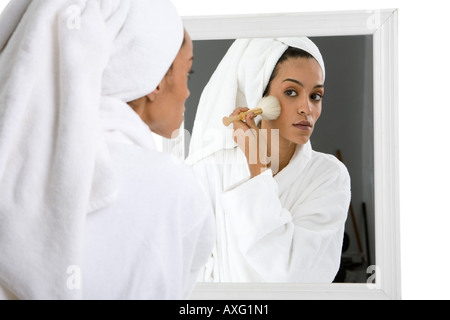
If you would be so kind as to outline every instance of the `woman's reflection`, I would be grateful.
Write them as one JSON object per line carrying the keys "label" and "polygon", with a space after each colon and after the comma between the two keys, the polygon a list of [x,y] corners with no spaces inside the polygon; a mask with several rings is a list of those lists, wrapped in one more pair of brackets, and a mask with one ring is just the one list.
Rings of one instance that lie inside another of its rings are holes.
{"label": "woman's reflection", "polygon": [[[332,283],[339,268],[344,228],[350,201],[350,177],[344,165],[336,157],[313,151],[309,140],[322,111],[322,98],[325,92],[325,67],[319,48],[307,38],[294,38],[237,40],[229,50],[208,83],[201,97],[191,143],[190,155],[187,161],[192,164],[198,176],[202,180],[214,206],[218,238],[209,262],[202,272],[200,281],[227,282],[267,282]],[[281,104],[281,115],[277,120],[267,121],[250,113],[245,121],[234,122],[234,130],[228,130],[220,123],[223,116],[238,113],[254,106],[264,96],[275,96]],[[268,165],[266,159],[272,160]]]}

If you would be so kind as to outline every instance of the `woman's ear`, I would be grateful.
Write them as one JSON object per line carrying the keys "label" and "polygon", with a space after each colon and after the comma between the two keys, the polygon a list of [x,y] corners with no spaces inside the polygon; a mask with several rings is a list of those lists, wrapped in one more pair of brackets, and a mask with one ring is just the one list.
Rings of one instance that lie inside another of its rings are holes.
{"label": "woman's ear", "polygon": [[147,98],[152,102],[156,101],[157,97],[161,94],[166,90],[166,88],[167,84],[166,75],[161,81],[155,90],[151,93],[147,95]]}
{"label": "woman's ear", "polygon": [[146,96],[150,101],[150,102],[154,102],[158,99],[157,98],[161,91],[160,85],[158,85],[158,87],[152,92]]}

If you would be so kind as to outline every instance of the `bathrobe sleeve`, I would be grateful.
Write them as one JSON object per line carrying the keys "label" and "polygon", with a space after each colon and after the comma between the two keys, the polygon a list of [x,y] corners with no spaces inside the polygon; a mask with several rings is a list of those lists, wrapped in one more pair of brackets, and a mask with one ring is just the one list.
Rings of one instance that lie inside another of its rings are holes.
{"label": "bathrobe sleeve", "polygon": [[109,149],[114,159],[113,164],[121,187],[115,202],[111,205],[88,215],[86,220],[83,253],[82,277],[83,298],[87,300],[170,300],[188,299],[195,285],[199,271],[208,260],[216,238],[213,222],[213,212],[209,201],[205,201],[206,196],[193,171],[171,156],[123,142],[122,135],[110,137]]}
{"label": "bathrobe sleeve", "polygon": [[314,179],[310,179],[311,173],[305,175],[305,181],[296,181],[289,192],[291,197],[295,197],[293,208],[284,208],[280,200],[278,186],[270,170],[234,188],[223,193],[222,198],[224,209],[232,235],[237,243],[239,258],[246,261],[247,272],[257,273],[258,277],[268,282],[331,283],[339,269],[344,228],[350,201],[350,178],[346,168],[336,161],[328,162],[324,165],[309,170],[314,170]]}
{"label": "bathrobe sleeve", "polygon": [[[203,218],[196,221],[188,218],[191,221],[185,221],[183,225],[192,225],[183,235],[182,239],[183,251],[183,265],[186,266],[185,271],[182,296],[183,299],[188,299],[196,284],[199,274],[207,262],[211,252],[216,237],[215,228],[213,220],[213,210],[210,202],[204,199],[208,199],[205,191],[201,184],[195,184],[190,186],[190,190],[185,190],[189,196],[191,203],[186,203],[188,210],[197,211],[196,215]],[[197,182],[198,180],[193,178],[192,181]]]}

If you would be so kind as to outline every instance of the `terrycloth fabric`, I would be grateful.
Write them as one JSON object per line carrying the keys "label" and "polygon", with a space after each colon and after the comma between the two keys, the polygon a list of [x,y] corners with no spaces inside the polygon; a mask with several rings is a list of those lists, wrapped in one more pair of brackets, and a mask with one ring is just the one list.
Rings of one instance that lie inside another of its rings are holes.
{"label": "terrycloth fabric", "polygon": [[199,276],[199,282],[257,282],[332,283],[340,266],[344,228],[350,201],[350,178],[346,167],[333,156],[313,151],[308,143],[303,146],[299,146],[289,164],[273,178],[271,169],[251,179],[246,159],[240,148],[222,150],[196,163],[193,167],[198,177],[203,180],[214,206],[217,235],[216,245],[207,264]]}
{"label": "terrycloth fabric", "polygon": [[254,108],[262,97],[277,63],[282,55],[289,46],[301,49],[311,54],[318,62],[322,69],[325,78],[325,65],[318,47],[309,39],[305,37],[296,38],[256,39],[240,39],[235,41],[219,65],[202,93],[199,104],[192,134],[188,162],[192,164],[220,150],[234,148],[235,144],[232,137],[233,129],[224,127],[222,123],[222,118],[231,114],[236,107],[243,107]]}
{"label": "terrycloth fabric", "polygon": [[120,187],[117,199],[113,204],[88,215],[86,222],[83,254],[82,279],[83,299],[136,299],[141,300],[166,299],[175,300],[188,298],[194,286],[199,271],[206,263],[215,241],[212,208],[193,171],[173,156],[157,152],[152,142],[152,134],[146,125],[131,108],[123,108],[118,104],[111,103],[108,110],[102,110],[108,148],[113,160],[113,167]]}
{"label": "terrycloth fabric", "polygon": [[116,198],[118,187],[110,154],[104,139],[99,112],[113,103],[128,107],[124,102],[141,97],[153,91],[166,73],[180,49],[183,33],[181,20],[168,0],[13,0],[1,16],[0,23],[0,257],[0,284],[20,299],[73,299],[82,297],[81,291],[68,289],[67,282],[71,266],[81,266],[84,227],[87,214],[111,204]]}

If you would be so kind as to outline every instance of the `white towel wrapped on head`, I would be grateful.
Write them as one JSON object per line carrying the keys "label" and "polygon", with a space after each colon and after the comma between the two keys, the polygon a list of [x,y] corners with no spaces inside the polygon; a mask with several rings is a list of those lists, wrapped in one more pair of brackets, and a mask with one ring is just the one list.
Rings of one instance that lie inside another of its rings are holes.
{"label": "white towel wrapped on head", "polygon": [[110,157],[103,138],[101,114],[110,114],[113,110],[128,107],[125,102],[142,97],[154,90],[166,73],[181,47],[183,32],[181,20],[172,4],[164,0],[13,0],[0,18],[0,260],[0,284],[20,299],[65,299],[80,298],[81,291],[72,290],[66,285],[71,265],[80,266],[83,229],[86,216],[89,212],[102,208],[113,202],[117,191],[116,181],[110,165]]}
{"label": "white towel wrapped on head", "polygon": [[311,54],[317,61],[321,67],[325,78],[325,65],[321,54],[317,46],[309,39],[305,37],[297,37],[293,38],[281,38],[239,39],[235,41],[215,71],[204,90],[201,96],[194,125],[190,147],[188,162],[192,164],[220,150],[236,147],[232,137],[233,129],[224,127],[222,123],[223,116],[229,116],[236,107],[243,107],[254,108],[261,99],[276,65],[283,54],[289,47],[301,49]]}

